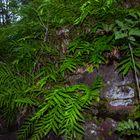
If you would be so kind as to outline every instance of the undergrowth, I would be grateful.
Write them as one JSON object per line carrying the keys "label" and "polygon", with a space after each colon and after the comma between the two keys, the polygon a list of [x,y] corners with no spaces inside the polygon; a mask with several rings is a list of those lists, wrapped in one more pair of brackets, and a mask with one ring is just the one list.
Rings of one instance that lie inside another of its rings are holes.
{"label": "undergrowth", "polygon": [[[18,140],[24,140],[28,138],[35,140],[39,140],[52,132],[57,135],[63,136],[65,140],[72,139],[84,134],[84,123],[85,119],[83,114],[85,109],[86,109],[95,102],[99,102],[100,92],[100,88],[102,87],[102,83],[101,79],[96,79],[91,87],[83,84],[75,85],[69,81],[69,77],[81,75],[85,72],[94,72],[94,70],[100,68],[101,65],[110,65],[110,63],[125,77],[131,70],[134,74],[137,88],[137,98],[139,103],[140,89],[139,89],[140,53],[139,42],[140,32],[140,9],[135,0],[133,3],[128,2],[129,6],[123,7],[125,5],[125,1],[110,0],[89,0],[85,1],[69,0],[64,1],[62,0],[42,0],[31,0],[12,3],[9,0],[9,9],[8,9],[13,17],[9,23],[0,25],[0,99],[0,106],[2,118],[7,121],[8,127],[16,123],[20,126],[20,121],[24,120],[23,118],[27,117],[25,121],[20,128],[18,132]],[[130,135],[139,133],[139,125],[135,120],[133,121],[129,120],[128,122],[122,122],[117,129],[123,135],[129,132]],[[5,8],[3,4],[0,7]],[[20,17],[17,21],[16,17]]]}

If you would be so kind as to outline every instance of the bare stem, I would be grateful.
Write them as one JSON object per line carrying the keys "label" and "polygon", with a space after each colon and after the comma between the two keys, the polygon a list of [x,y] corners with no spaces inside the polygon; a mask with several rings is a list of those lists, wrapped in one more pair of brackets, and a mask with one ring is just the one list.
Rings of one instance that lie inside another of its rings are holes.
{"label": "bare stem", "polygon": [[37,13],[37,15],[40,21],[41,26],[44,27],[45,30],[47,27],[44,23],[38,12],[35,8],[31,8]]}
{"label": "bare stem", "polygon": [[129,42],[129,47],[131,55],[133,65],[135,78],[136,82],[137,89],[138,91],[137,95],[138,99],[138,103],[140,99],[140,89],[139,82],[137,74],[136,66],[133,53],[133,50],[130,43]]}
{"label": "bare stem", "polygon": [[47,25],[45,25],[41,17],[38,12],[35,8],[32,8],[37,14],[41,25],[45,30],[44,42],[46,42],[48,38],[48,22]]}

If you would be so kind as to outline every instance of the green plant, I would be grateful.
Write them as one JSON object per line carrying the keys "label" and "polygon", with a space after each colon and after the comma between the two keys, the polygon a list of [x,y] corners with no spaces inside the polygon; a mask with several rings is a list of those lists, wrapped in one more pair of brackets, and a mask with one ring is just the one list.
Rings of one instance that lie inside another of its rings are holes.
{"label": "green plant", "polygon": [[[85,85],[68,85],[69,76],[75,76],[78,72],[78,68],[85,65],[88,72],[93,72],[94,68],[98,68],[102,65],[107,63],[107,57],[103,57],[106,52],[112,53],[112,49],[120,48],[121,56],[118,66],[119,71],[126,75],[130,69],[134,72],[139,92],[138,77],[140,66],[139,62],[140,54],[139,44],[140,28],[140,14],[138,9],[125,9],[120,6],[116,0],[89,0],[85,1],[69,0],[27,0],[19,2],[17,7],[13,6],[15,9],[8,11],[13,14],[14,10],[20,18],[0,28],[0,79],[0,107],[3,117],[7,119],[8,124],[11,124],[23,116],[26,117],[30,116],[21,127],[18,138],[23,140],[30,138],[34,140],[38,140],[52,133],[62,136],[66,139],[71,139],[78,138],[84,131],[83,127],[84,119],[83,111],[93,103],[91,102],[99,100],[99,90],[101,86],[101,81],[95,81],[96,84],[92,87],[89,87]],[[62,46],[65,41],[69,40],[70,44],[65,48],[66,52],[62,56]],[[137,129],[138,124],[134,122],[133,127],[131,121],[129,121],[131,128]],[[64,29],[68,30],[69,32],[62,34],[58,34]],[[27,111],[31,109],[35,111]]]}
{"label": "green plant", "polygon": [[[25,92],[31,82],[31,76],[28,80],[27,78],[17,74],[17,73],[11,71],[11,67],[7,65],[3,64],[0,64],[0,106],[2,113],[3,118],[6,119],[7,123],[7,125],[10,125],[16,122],[17,118],[17,114],[19,113],[20,114],[22,110],[22,109],[20,110],[19,108],[24,104],[16,102],[16,100],[20,98],[22,101],[22,99],[26,100],[28,97]],[[33,99],[34,98],[30,99],[30,100],[31,103],[28,102],[29,100],[27,101],[25,105],[33,106],[32,105],[32,100],[35,100]]]}
{"label": "green plant", "polygon": [[139,122],[135,121],[133,121],[129,119],[128,121],[124,121],[119,123],[117,127],[116,132],[117,132],[122,136],[127,135],[131,136],[129,135],[138,135],[139,137],[140,133],[140,126]]}
{"label": "green plant", "polygon": [[28,134],[32,135],[31,138],[33,140],[39,140],[43,137],[47,135],[51,132],[53,132],[58,135],[63,135],[65,139],[71,139],[71,140],[79,134],[83,134],[84,131],[83,126],[84,118],[82,114],[83,110],[91,104],[93,100],[98,102],[99,98],[99,89],[101,85],[101,81],[97,80],[92,89],[85,85],[75,85],[68,87],[57,87],[51,90],[47,91],[46,90],[43,92],[44,96],[43,102],[40,102],[40,104],[38,107],[38,111],[27,121],[25,123],[21,128],[19,131],[19,135],[18,139],[20,140],[25,139],[30,135]]}
{"label": "green plant", "polygon": [[106,51],[110,51],[112,49],[112,45],[110,45],[108,44],[112,41],[110,41],[110,37],[106,36],[104,36],[98,37],[94,36],[97,37],[90,42],[82,40],[80,37],[76,39],[72,42],[70,44],[68,48],[68,54],[72,57],[73,57],[77,60],[76,63],[80,65],[83,65],[83,61],[84,59],[84,63],[91,64],[93,64],[93,68],[100,68],[98,67],[102,64],[106,64],[107,60],[104,58],[103,53]]}
{"label": "green plant", "polygon": [[107,14],[109,13],[107,11],[111,10],[113,3],[114,5],[115,0],[89,0],[87,1],[82,5],[80,9],[81,11],[81,16],[79,17],[75,20],[75,24],[78,24],[84,21],[89,15],[91,16],[95,15],[94,16],[98,17],[102,17]]}
{"label": "green plant", "polygon": [[134,119],[139,120],[140,118],[140,105],[139,104],[135,106],[133,112],[132,116],[133,116]]}
{"label": "green plant", "polygon": [[139,59],[140,61],[140,54],[139,56],[140,49],[138,43],[137,37],[139,37],[140,35],[140,30],[139,28],[140,20],[138,20],[139,15],[136,13],[131,15],[123,21],[116,20],[117,27],[116,25],[114,30],[115,36],[115,40],[118,41],[124,41],[124,42],[123,46],[122,51],[126,53],[125,54],[120,63],[118,64],[119,72],[122,72],[124,76],[125,75],[126,75],[130,69],[132,69],[134,73],[137,87],[138,91],[138,101],[140,97],[140,91],[139,84],[138,75],[140,68]]}
{"label": "green plant", "polygon": [[65,58],[62,62],[61,66],[60,64],[60,69],[59,70],[62,75],[63,76],[64,76],[64,72],[68,71],[73,72],[76,70],[76,60],[72,58]]}

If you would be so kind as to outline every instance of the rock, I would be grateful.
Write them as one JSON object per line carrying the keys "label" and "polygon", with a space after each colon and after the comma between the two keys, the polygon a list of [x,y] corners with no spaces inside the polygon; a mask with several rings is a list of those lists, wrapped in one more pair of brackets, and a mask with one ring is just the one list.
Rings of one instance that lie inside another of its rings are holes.
{"label": "rock", "polygon": [[12,132],[12,133],[1,134],[0,136],[0,140],[17,140],[17,137],[16,132]]}
{"label": "rock", "polygon": [[124,140],[122,139],[114,133],[115,129],[117,125],[117,122],[112,119],[108,118],[106,120],[102,120],[100,123],[95,121],[90,121],[85,123],[85,130],[86,128],[85,136],[84,140]]}
{"label": "rock", "polygon": [[[100,95],[101,99],[100,103],[92,106],[91,111],[88,113],[93,115],[90,116],[97,116],[98,119],[102,119],[102,120],[99,124],[95,121],[90,121],[86,122],[85,127],[86,131],[84,140],[123,140],[125,139],[121,139],[118,135],[114,133],[117,123],[116,121],[121,121],[119,120],[127,119],[129,115],[133,109],[135,98],[135,87],[133,86],[135,82],[132,72],[129,72],[127,76],[124,77],[119,74],[114,65],[102,65],[98,70],[94,70],[92,73],[84,72],[82,75],[75,77],[72,78],[72,83],[70,84],[76,84],[83,83],[92,86],[93,81],[95,80],[97,76],[101,76],[103,78],[105,85],[102,90]],[[105,119],[109,117],[112,119]]]}
{"label": "rock", "polygon": [[95,122],[91,121],[92,122],[86,122],[85,127],[86,133],[85,131],[85,136],[84,140],[92,140],[94,137],[94,140],[100,140],[99,129],[99,128]]}
{"label": "rock", "polygon": [[100,96],[101,98],[101,100],[105,100],[107,101],[106,105],[109,110],[111,110],[114,108],[117,110],[128,110],[126,109],[130,110],[128,109],[132,108],[127,106],[133,106],[134,102],[135,91],[133,87],[129,85],[134,85],[134,80],[133,75],[130,71],[126,77],[121,76],[118,72],[119,71],[115,70],[115,66],[113,65],[102,65],[98,70],[94,70],[92,73],[88,73],[87,71],[82,74],[79,78],[77,76],[74,80],[74,76],[72,83],[75,84],[83,83],[88,85],[92,85],[93,81],[95,80],[97,76],[101,76],[103,79],[105,83],[105,85],[102,91]]}

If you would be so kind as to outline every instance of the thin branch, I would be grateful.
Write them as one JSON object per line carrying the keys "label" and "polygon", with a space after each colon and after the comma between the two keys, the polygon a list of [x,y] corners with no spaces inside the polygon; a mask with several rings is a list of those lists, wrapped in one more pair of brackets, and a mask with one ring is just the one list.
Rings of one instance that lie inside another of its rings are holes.
{"label": "thin branch", "polygon": [[38,12],[35,8],[32,8],[37,14],[41,25],[45,30],[44,42],[47,42],[48,36],[48,22],[47,25],[45,25],[41,17]]}
{"label": "thin branch", "polygon": [[32,8],[37,14],[40,21],[41,26],[45,28],[46,29],[48,25],[46,26],[43,21],[38,12],[35,8]]}
{"label": "thin branch", "polygon": [[138,92],[137,97],[138,95],[138,102],[140,99],[140,91],[139,80],[138,79],[136,66],[135,62],[132,48],[130,43],[129,42],[129,47],[131,55],[133,65],[135,78]]}

